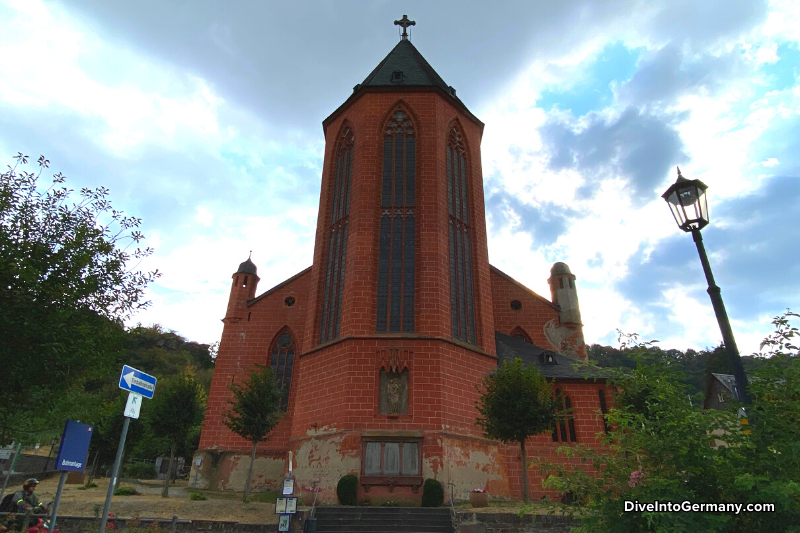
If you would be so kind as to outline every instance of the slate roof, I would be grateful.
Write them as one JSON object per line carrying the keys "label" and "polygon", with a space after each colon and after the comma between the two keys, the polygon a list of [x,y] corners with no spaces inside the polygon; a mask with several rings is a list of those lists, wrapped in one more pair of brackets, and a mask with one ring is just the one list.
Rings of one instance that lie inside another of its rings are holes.
{"label": "slate roof", "polygon": [[[518,338],[509,336],[496,331],[495,334],[498,364],[505,360],[510,361],[519,357],[524,363],[536,365],[541,374],[547,378],[570,379],[590,380],[604,377],[597,371],[586,373],[582,370],[577,370],[572,366],[582,361],[537,346]],[[552,356],[552,362],[548,362],[548,356]]]}
{"label": "slate roof", "polygon": [[257,275],[257,269],[256,265],[252,262],[250,258],[240,264],[237,273],[241,273],[252,274]]}
{"label": "slate roof", "polygon": [[[398,43],[361,84],[361,87],[394,86],[437,86],[449,93],[450,88],[425,59],[409,40],[400,40]],[[403,76],[401,80],[394,80],[392,75],[396,72],[402,72]]]}
{"label": "slate roof", "polygon": [[716,373],[712,373],[713,378],[719,381],[724,387],[728,389],[732,396],[735,401],[739,401],[738,390],[736,386],[735,375]]}
{"label": "slate roof", "polygon": [[[393,88],[401,90],[407,88],[434,88],[440,90],[459,108],[463,111],[483,129],[483,123],[468,110],[466,106],[456,95],[456,91],[445,82],[409,40],[403,38],[365,79],[362,83],[355,86],[353,93],[338,109],[322,122],[324,128],[345,108],[366,89],[384,89]],[[403,76],[398,79],[394,74],[400,72]]]}

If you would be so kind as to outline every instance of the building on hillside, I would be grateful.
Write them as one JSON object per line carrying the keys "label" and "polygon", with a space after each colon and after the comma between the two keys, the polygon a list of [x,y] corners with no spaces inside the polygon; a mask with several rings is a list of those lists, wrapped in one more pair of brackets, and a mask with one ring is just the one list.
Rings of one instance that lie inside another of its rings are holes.
{"label": "building on hillside", "polygon": [[[326,141],[313,265],[259,295],[257,268],[249,258],[235,271],[200,444],[190,475],[192,486],[226,490],[243,490],[252,446],[222,424],[232,382],[245,378],[255,364],[270,365],[283,387],[286,415],[257,451],[253,489],[274,488],[287,472],[290,455],[298,487],[308,487],[317,480],[322,488],[321,501],[335,501],[337,480],[350,472],[359,476],[359,497],[418,500],[426,477],[453,484],[458,499],[475,488],[486,488],[494,497],[521,497],[520,447],[486,439],[476,424],[477,384],[503,360],[518,357],[540,369],[566,397],[564,409],[571,409],[552,432],[530,438],[528,455],[556,458],[556,448],[565,443],[597,443],[607,399],[604,383],[588,378],[571,366],[586,357],[575,278],[565,263],[556,263],[549,274],[550,298],[542,297],[489,264],[480,149],[483,126],[407,38],[404,16],[402,39],[337,110],[322,122]],[[530,470],[532,497],[544,496],[536,471]]]}

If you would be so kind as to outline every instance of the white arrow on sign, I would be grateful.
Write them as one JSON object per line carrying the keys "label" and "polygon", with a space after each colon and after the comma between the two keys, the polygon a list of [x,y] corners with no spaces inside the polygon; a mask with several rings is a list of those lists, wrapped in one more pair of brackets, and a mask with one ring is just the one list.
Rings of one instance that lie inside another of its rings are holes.
{"label": "white arrow on sign", "polygon": [[139,417],[142,401],[142,396],[139,394],[130,391],[124,412],[124,416],[131,418],[138,419]]}
{"label": "white arrow on sign", "polygon": [[129,387],[133,385],[147,390],[154,391],[155,386],[153,384],[137,378],[135,377],[134,372],[130,372],[122,377]]}

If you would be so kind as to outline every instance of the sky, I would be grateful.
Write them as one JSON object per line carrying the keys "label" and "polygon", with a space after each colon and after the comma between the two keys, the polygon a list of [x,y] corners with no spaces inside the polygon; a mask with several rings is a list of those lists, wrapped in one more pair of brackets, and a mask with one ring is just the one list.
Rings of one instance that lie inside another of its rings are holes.
{"label": "sky", "polygon": [[312,264],[324,146],[321,124],[399,41],[394,21],[406,14],[418,24],[409,30],[412,43],[485,126],[481,147],[490,263],[548,299],[547,279],[553,262],[565,261],[576,276],[586,342],[617,346],[617,330],[659,340],[662,348],[699,349],[719,345],[721,338],[694,243],[676,225],[661,195],[676,178],[677,165],[686,177],[707,184],[711,222],[702,234],[742,354],[754,353],[773,327],[770,320],[788,308],[800,310],[800,5],[795,0],[615,1],[350,1],[288,2],[239,0],[235,2],[141,0],[137,2],[0,0],[0,165],[12,164],[16,152],[49,158],[51,171],[66,174],[70,188],[106,186],[114,207],[142,219],[141,229],[155,253],[135,267],[164,273],[146,292],[152,306],[131,318],[130,323],[159,324],[197,342],[219,341],[233,272],[251,251],[259,272],[259,294]]}

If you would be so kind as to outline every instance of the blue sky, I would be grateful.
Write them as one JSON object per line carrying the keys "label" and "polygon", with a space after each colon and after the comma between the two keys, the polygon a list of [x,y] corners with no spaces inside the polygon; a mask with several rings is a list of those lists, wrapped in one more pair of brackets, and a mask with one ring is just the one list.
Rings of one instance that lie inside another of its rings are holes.
{"label": "blue sky", "polygon": [[324,146],[320,122],[342,103],[398,41],[394,21],[405,13],[418,24],[410,30],[412,42],[485,126],[482,151],[491,263],[546,297],[550,265],[566,261],[577,277],[586,341],[613,345],[617,328],[660,340],[664,348],[704,348],[721,342],[693,242],[674,223],[660,195],[675,179],[675,166],[708,184],[712,222],[703,235],[742,353],[752,353],[771,328],[770,319],[788,307],[800,310],[800,4],[787,0],[504,2],[273,2],[140,2],[0,0],[0,164],[10,164],[17,151],[49,157],[53,171],[66,174],[72,188],[106,186],[116,207],[143,219],[143,231],[157,252],[140,266],[165,273],[147,294],[154,304],[131,322],[158,323],[196,341],[219,340],[232,272],[252,249],[263,291],[311,265]]}

